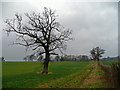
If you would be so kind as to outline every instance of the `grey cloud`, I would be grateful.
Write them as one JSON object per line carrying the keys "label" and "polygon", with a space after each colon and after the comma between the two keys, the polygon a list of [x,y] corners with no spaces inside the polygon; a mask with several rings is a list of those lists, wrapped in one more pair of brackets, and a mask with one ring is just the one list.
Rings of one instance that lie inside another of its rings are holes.
{"label": "grey cloud", "polygon": [[[77,54],[77,55],[81,54],[85,54],[89,55],[89,51],[92,50],[90,49],[96,46],[101,46],[104,50],[105,48],[106,52],[104,56],[117,56],[118,52],[117,53],[118,47],[118,28],[117,19],[118,21],[117,14],[117,3],[113,2],[109,3],[99,3],[101,2],[93,3],[83,3],[71,1],[71,2],[62,3],[62,7],[49,7],[56,11],[59,16],[57,20],[66,28],[69,28],[73,30],[73,34],[71,35],[76,39],[67,43],[68,47],[66,51],[67,54]],[[4,56],[8,59],[21,59],[26,55],[25,52],[25,48],[17,46],[13,48],[13,46],[11,47],[8,46],[9,42],[14,40],[15,36],[11,36],[7,38],[5,33],[4,35],[3,33],[3,52]],[[35,10],[33,7],[24,3],[19,4],[17,3],[11,4],[13,3],[4,3],[3,8],[3,18],[11,18],[13,17],[15,12],[17,11],[21,13],[30,11]],[[16,55],[16,56],[13,55],[17,54]]]}
{"label": "grey cloud", "polygon": [[[80,52],[85,54],[87,52],[88,55],[90,48],[96,46],[100,46],[105,49],[106,49],[106,56],[109,55],[113,56],[116,55],[117,55],[118,39],[118,32],[117,19],[118,21],[117,14],[117,3],[82,3],[78,3],[72,6],[71,4],[71,11],[70,15],[64,15],[67,13],[64,13],[63,18],[61,17],[62,18],[61,23],[62,21],[64,26],[65,25],[73,30],[74,38],[75,36],[75,41],[72,42],[68,44],[68,46],[74,48],[74,53],[78,54]],[[69,48],[68,51],[71,54],[73,54],[71,50]],[[80,4],[82,6],[79,8]],[[111,51],[113,53],[108,53]],[[72,16],[71,14],[72,12]],[[111,43],[112,41],[112,45]],[[89,51],[88,49],[89,47]],[[84,8],[81,8],[82,7]]]}

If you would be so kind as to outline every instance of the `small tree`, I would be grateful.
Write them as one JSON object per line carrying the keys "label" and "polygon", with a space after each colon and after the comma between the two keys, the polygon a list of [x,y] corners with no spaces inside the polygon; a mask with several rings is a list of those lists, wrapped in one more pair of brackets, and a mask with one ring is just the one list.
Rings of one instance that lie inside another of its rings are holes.
{"label": "small tree", "polygon": [[2,62],[5,61],[4,57],[2,57]]}
{"label": "small tree", "polygon": [[5,24],[6,22],[7,28],[4,30],[8,32],[8,34],[12,32],[16,34],[18,38],[17,37],[17,41],[13,44],[16,44],[24,46],[27,48],[30,48],[34,51],[33,55],[34,54],[36,53],[40,55],[45,54],[44,65],[42,74],[43,73],[48,73],[48,66],[50,59],[50,55],[57,55],[57,53],[55,53],[56,48],[57,49],[62,53],[63,53],[62,51],[66,49],[66,42],[72,39],[70,36],[72,34],[70,30],[68,28],[67,30],[62,27],[59,22],[56,21],[56,19],[58,15],[56,15],[55,11],[52,10],[45,7],[43,12],[41,13],[37,13],[33,12],[32,14],[25,13],[25,14],[27,21],[28,22],[24,22],[22,16],[18,14],[15,14],[15,18],[13,19],[6,19]]}
{"label": "small tree", "polygon": [[101,56],[102,58],[102,54],[106,53],[105,52],[105,50],[100,48],[101,47],[95,47],[97,48],[93,48],[90,52],[92,57],[92,60],[97,60],[98,62]]}
{"label": "small tree", "polygon": [[57,55],[55,58],[56,61],[59,61],[60,59],[61,58]]}

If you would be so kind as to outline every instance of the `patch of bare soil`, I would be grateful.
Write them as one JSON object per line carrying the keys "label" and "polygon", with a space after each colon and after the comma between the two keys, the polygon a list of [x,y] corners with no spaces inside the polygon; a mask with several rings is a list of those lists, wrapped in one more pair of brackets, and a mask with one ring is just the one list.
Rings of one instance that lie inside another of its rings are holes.
{"label": "patch of bare soil", "polygon": [[[44,74],[41,72],[36,72],[36,74]],[[53,72],[48,72],[48,74],[53,74]]]}

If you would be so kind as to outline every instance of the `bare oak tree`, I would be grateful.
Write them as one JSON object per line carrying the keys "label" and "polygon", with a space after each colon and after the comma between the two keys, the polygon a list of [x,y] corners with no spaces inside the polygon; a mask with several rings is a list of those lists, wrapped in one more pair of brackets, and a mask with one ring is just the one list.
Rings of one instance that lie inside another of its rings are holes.
{"label": "bare oak tree", "polygon": [[97,48],[93,48],[90,52],[93,60],[95,60],[99,61],[100,57],[102,57],[102,54],[106,53],[105,52],[105,50],[100,48],[101,47],[95,47]]}
{"label": "bare oak tree", "polygon": [[13,43],[16,44],[24,46],[28,49],[29,48],[30,48],[35,52],[32,54],[36,54],[40,55],[45,54],[45,59],[43,65],[44,63],[43,72],[41,73],[48,73],[48,66],[50,59],[50,55],[57,55],[55,51],[56,51],[57,48],[62,54],[63,52],[63,50],[66,49],[66,43],[67,41],[73,39],[70,37],[71,33],[72,35],[71,30],[67,29],[67,30],[63,27],[61,26],[59,22],[56,21],[56,19],[58,15],[56,15],[55,11],[52,10],[45,7],[42,13],[36,13],[34,12],[30,14],[26,13],[25,14],[27,21],[28,22],[24,22],[22,16],[18,14],[15,14],[15,18],[13,19],[6,19],[5,22],[7,26],[6,30],[8,34],[13,32],[14,33],[17,35],[17,40]]}

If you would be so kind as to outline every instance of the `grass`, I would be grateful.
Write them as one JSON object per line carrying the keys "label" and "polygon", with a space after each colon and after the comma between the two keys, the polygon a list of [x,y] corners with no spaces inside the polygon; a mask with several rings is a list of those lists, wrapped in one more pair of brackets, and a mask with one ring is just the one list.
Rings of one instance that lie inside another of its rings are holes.
{"label": "grass", "polygon": [[102,77],[104,73],[103,72],[98,65],[97,62],[92,62],[95,63],[91,66],[93,66],[93,70],[92,71],[85,79],[83,83],[80,87],[81,88],[105,88],[106,86],[102,83],[104,83],[104,79]]}
{"label": "grass", "polygon": [[39,62],[3,62],[2,65],[2,69],[3,67],[2,71],[2,75],[5,76],[9,76],[22,74],[38,71],[35,69],[39,68],[42,69],[42,67],[39,67],[43,65]]}
{"label": "grass", "polygon": [[96,73],[98,75],[103,75],[103,71],[99,70],[97,70]]}
{"label": "grass", "polygon": [[88,84],[89,87],[92,88],[90,87],[98,88],[99,87],[99,83],[91,83],[93,84]]}
{"label": "grass", "polygon": [[[42,70],[43,64],[42,66],[41,62],[3,62],[2,65],[2,72],[3,70],[2,75],[3,75],[2,80],[3,88],[33,88],[37,87],[41,85],[44,85],[44,83],[50,83],[48,82],[56,80],[60,78],[64,78],[64,79],[60,81],[63,82],[67,80],[69,81],[68,84],[70,85],[71,82],[75,82],[69,80],[74,78],[76,81],[77,83],[77,80],[80,80],[82,79],[81,76],[84,76],[88,74],[89,72],[88,68],[85,69],[85,65],[86,66],[90,63],[88,62],[51,62],[49,65],[49,72],[52,72],[53,74],[44,75],[40,74],[36,74],[36,72],[40,72]],[[81,75],[78,79],[75,77],[78,76]],[[88,72],[84,73],[85,71],[83,70],[88,70],[86,71]],[[66,77],[68,76],[70,75],[72,76],[70,77]],[[74,75],[71,75],[72,73]],[[85,74],[82,74],[83,73]]]}
{"label": "grass", "polygon": [[57,87],[62,88],[73,88],[77,87],[77,89],[80,85],[78,84],[83,83],[81,82],[85,80],[84,79],[88,76],[86,75],[90,75],[89,74],[93,69],[91,65],[91,64],[88,65],[82,68],[82,70],[77,71],[79,72],[73,73],[72,74],[65,76],[67,77],[62,77],[55,80],[53,80],[49,82],[39,86],[41,88],[59,88]]}

